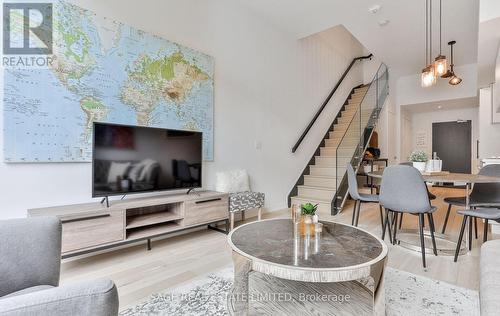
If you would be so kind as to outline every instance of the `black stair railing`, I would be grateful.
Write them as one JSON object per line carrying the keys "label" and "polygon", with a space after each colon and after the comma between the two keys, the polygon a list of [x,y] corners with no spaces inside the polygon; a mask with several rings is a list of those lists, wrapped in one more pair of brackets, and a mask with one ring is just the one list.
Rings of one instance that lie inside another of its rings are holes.
{"label": "black stair railing", "polygon": [[342,75],[339,80],[329,94],[318,110],[305,129],[295,144],[292,149],[292,153],[295,153],[310,130],[327,105],[350,71],[356,62],[361,60],[368,59],[372,58],[373,54],[368,54],[370,55],[357,57],[353,59]]}

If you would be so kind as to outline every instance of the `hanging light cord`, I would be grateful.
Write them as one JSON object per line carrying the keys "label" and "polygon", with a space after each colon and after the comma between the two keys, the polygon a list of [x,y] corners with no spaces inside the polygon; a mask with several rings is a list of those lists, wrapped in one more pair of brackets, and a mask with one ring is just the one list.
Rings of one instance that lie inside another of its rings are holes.
{"label": "hanging light cord", "polygon": [[429,0],[430,7],[429,12],[429,64],[433,63],[432,62],[432,0]]}
{"label": "hanging light cord", "polygon": [[440,25],[439,28],[440,32],[439,39],[439,55],[442,55],[442,0],[440,0],[439,3],[440,7],[439,14],[439,21]]}
{"label": "hanging light cord", "polygon": [[430,0],[426,0],[425,7],[425,65],[427,68],[428,60],[428,1]]}

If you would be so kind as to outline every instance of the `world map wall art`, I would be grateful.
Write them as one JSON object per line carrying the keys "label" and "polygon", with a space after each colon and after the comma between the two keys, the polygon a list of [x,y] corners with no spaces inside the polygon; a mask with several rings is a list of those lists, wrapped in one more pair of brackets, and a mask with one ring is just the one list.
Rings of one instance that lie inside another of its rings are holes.
{"label": "world map wall art", "polygon": [[[198,131],[203,132],[203,154],[205,160],[213,160],[213,146],[214,60],[210,56],[132,27],[97,15],[89,11],[63,1],[55,1],[53,5],[53,39],[52,62],[44,67],[9,67],[4,69],[4,162],[90,162],[92,153],[92,129],[94,121]],[[22,36],[22,16],[11,18],[11,32],[18,30]]]}

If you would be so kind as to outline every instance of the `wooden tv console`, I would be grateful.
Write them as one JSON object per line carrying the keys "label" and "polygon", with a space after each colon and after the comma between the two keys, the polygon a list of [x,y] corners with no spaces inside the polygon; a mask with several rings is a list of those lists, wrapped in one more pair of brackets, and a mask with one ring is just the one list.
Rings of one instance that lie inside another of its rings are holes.
{"label": "wooden tv console", "polygon": [[[228,221],[228,194],[211,191],[202,191],[198,193],[160,195],[138,198],[134,198],[110,202],[109,207],[100,203],[92,203],[68,205],[32,209],[28,210],[28,217],[41,216],[56,216],[60,218],[62,223],[62,257],[66,258],[84,254],[130,243],[147,240],[148,250],[151,249],[151,239],[157,237],[186,229],[204,226],[227,233],[229,228]],[[225,232],[210,225],[225,221],[226,227]]]}

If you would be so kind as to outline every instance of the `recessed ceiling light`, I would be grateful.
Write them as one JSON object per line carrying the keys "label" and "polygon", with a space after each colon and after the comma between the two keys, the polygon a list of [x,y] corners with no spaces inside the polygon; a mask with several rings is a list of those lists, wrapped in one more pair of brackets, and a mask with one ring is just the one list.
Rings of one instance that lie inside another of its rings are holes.
{"label": "recessed ceiling light", "polygon": [[379,5],[375,5],[371,7],[367,10],[371,13],[374,14],[378,12],[381,8],[381,6]]}
{"label": "recessed ceiling light", "polygon": [[442,109],[442,106],[440,105],[436,108],[441,109]]}
{"label": "recessed ceiling light", "polygon": [[379,26],[386,26],[390,21],[386,19],[382,20],[379,20],[378,22]]}

